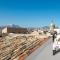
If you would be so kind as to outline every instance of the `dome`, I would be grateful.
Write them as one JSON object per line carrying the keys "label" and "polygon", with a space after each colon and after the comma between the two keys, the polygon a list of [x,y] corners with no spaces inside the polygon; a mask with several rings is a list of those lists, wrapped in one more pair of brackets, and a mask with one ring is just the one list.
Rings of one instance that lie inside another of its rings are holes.
{"label": "dome", "polygon": [[55,26],[55,24],[53,23],[51,23],[50,26]]}
{"label": "dome", "polygon": [[52,22],[51,21],[50,27],[50,31],[54,31],[55,27],[55,24]]}
{"label": "dome", "polygon": [[55,24],[53,22],[52,24],[51,22],[50,27],[55,28]]}

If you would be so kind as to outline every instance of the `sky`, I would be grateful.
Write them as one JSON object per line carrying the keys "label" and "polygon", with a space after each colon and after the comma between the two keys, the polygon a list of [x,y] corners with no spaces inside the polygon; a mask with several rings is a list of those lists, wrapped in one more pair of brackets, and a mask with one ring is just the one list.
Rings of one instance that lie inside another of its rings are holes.
{"label": "sky", "polygon": [[49,25],[51,22],[53,20],[55,24],[59,26],[60,24],[60,1],[58,0],[0,0],[0,25],[7,25],[14,24],[24,27],[39,27]]}

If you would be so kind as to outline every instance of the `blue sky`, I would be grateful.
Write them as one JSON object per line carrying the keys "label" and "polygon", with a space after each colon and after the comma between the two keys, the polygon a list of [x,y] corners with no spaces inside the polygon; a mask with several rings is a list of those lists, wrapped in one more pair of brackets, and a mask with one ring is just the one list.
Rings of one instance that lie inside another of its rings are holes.
{"label": "blue sky", "polygon": [[54,22],[58,25],[60,25],[60,1],[58,0],[0,0],[0,25],[4,25],[13,24],[19,25],[25,27],[38,27],[42,26],[49,25],[52,20],[54,20]]}

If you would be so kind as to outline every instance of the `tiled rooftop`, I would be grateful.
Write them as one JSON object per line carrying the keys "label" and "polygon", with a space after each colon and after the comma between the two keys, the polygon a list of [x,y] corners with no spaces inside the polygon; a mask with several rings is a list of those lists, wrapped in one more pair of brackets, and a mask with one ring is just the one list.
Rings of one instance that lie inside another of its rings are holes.
{"label": "tiled rooftop", "polygon": [[[0,38],[0,60],[15,60],[13,59],[19,60],[23,60],[28,56],[34,51],[48,40],[49,36],[45,35],[39,35],[39,36],[27,34],[12,34],[14,35],[11,34],[5,37]],[[15,58],[19,57],[18,58],[18,59]],[[23,58],[22,59],[22,57],[23,57]]]}

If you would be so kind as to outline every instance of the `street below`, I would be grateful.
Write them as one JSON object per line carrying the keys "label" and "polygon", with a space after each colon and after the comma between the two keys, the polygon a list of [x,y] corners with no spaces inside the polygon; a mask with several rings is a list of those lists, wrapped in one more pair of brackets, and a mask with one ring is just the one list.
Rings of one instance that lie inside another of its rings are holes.
{"label": "street below", "polygon": [[25,59],[28,60],[60,60],[60,52],[56,53],[56,55],[53,55],[52,48],[53,50],[53,43],[51,38],[48,42],[47,42],[42,46],[32,53],[30,56]]}

